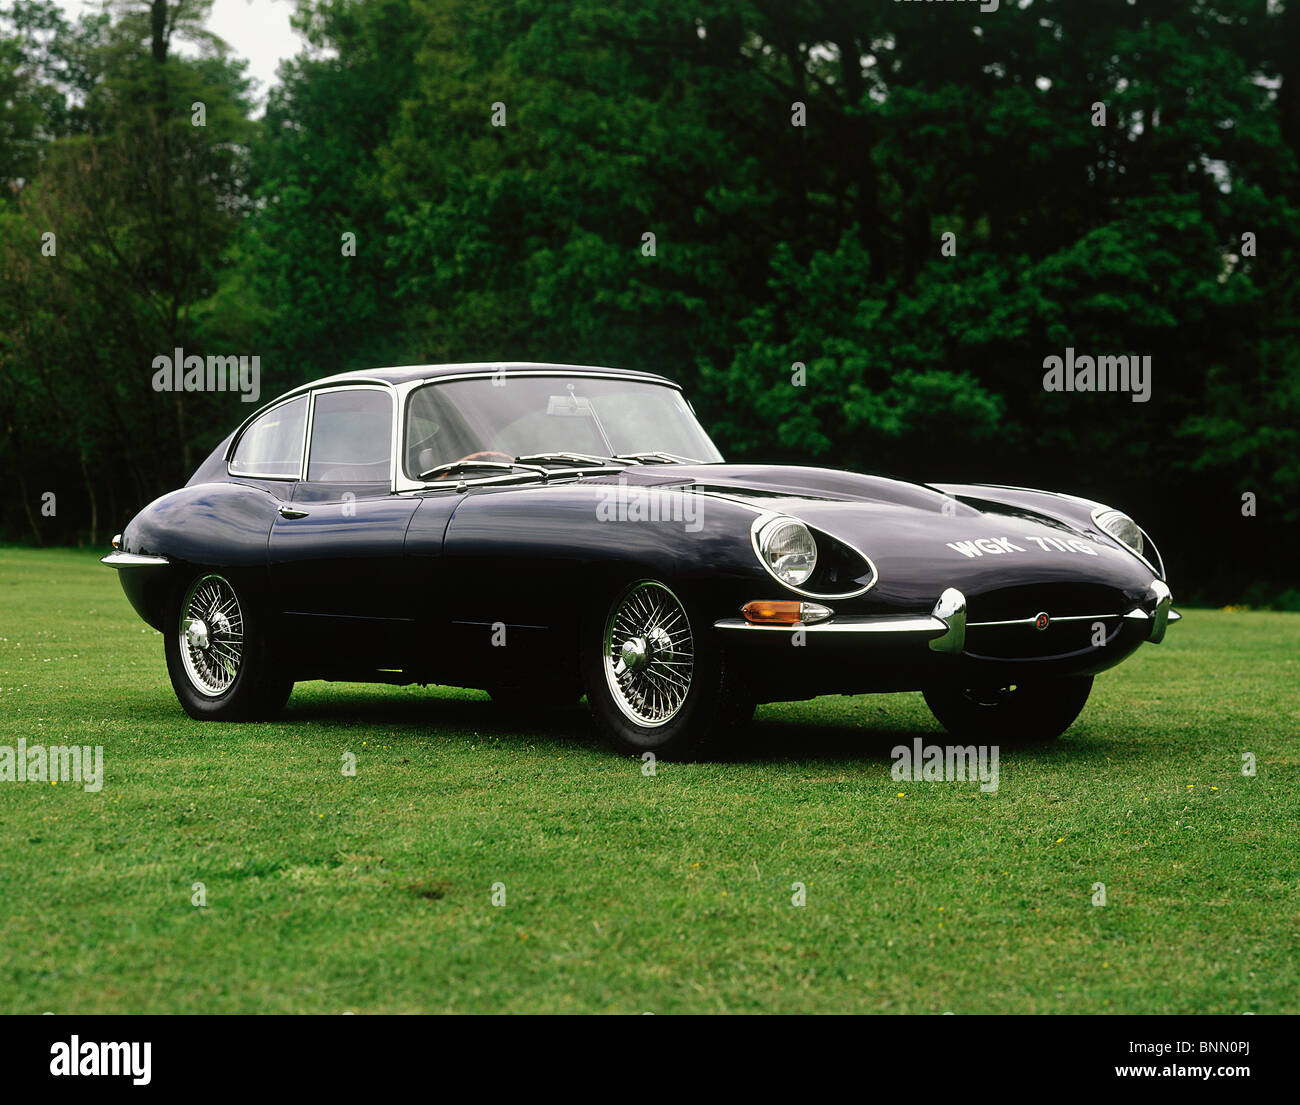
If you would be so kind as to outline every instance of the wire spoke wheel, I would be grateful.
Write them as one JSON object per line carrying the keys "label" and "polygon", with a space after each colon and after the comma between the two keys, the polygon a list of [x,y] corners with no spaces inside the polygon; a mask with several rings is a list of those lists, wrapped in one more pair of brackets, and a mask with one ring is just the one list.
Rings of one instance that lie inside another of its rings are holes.
{"label": "wire spoke wheel", "polygon": [[239,674],[244,659],[244,617],[237,597],[230,583],[220,575],[211,574],[198,579],[190,588],[181,604],[178,629],[180,658],[186,674],[194,689],[207,697],[217,697],[228,691]]}
{"label": "wire spoke wheel", "polygon": [[603,640],[603,661],[607,683],[615,704],[628,719],[642,727],[656,727],[666,724],[681,711],[691,687],[695,666],[695,647],[689,621],[682,603],[665,585],[652,581],[635,583],[615,603],[607,619]]}

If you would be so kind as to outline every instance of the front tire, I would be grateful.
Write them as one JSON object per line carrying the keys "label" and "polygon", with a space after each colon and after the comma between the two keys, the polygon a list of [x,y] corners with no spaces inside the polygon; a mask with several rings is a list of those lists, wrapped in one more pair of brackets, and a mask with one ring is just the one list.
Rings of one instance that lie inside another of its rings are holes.
{"label": "front tire", "polygon": [[990,743],[1025,743],[1051,740],[1060,736],[1076,720],[1089,696],[1093,681],[1091,676],[1052,679],[1003,687],[970,688],[932,687],[924,691],[925,700],[937,720],[954,736],[975,739]]}
{"label": "front tire", "polygon": [[286,703],[294,684],[275,664],[269,648],[260,611],[246,589],[239,588],[220,571],[198,573],[177,590],[169,610],[164,636],[166,661],[173,688],[184,711],[197,720],[250,720],[272,716]]}
{"label": "front tire", "polygon": [[641,579],[620,589],[607,609],[594,615],[583,633],[581,667],[588,703],[603,739],[619,753],[641,756],[648,752],[665,759],[689,759],[721,744],[751,718],[754,706],[736,675],[728,669],[724,654],[709,625],[693,614],[669,586],[657,580]]}

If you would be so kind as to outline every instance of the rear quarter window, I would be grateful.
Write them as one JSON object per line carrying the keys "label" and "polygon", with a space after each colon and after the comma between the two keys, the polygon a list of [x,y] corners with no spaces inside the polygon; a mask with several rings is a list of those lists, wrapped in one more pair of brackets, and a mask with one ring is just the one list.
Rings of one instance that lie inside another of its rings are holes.
{"label": "rear quarter window", "polygon": [[301,396],[274,407],[260,415],[241,435],[229,464],[229,472],[233,475],[266,478],[298,478],[301,468],[307,397]]}

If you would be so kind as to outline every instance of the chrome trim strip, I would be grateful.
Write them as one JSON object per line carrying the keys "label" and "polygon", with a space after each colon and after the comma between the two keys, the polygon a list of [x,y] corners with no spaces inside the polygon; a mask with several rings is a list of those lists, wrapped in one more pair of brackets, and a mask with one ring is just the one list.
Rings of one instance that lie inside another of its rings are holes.
{"label": "chrome trim strip", "polygon": [[832,601],[856,598],[870,590],[879,579],[879,573],[872,559],[855,546],[842,538],[831,534],[827,535],[862,558],[870,569],[871,577],[867,585],[857,590],[838,593],[818,593],[788,584],[776,575],[763,557],[758,541],[758,534],[770,521],[780,518],[787,518],[808,528],[811,534],[812,528],[805,521],[794,515],[778,511],[763,511],[752,521],[750,529],[751,546],[759,563],[770,577],[787,590],[806,598]]}
{"label": "chrome trim strip", "polygon": [[1158,548],[1148,533],[1139,524],[1138,528],[1144,539],[1144,548],[1154,555],[1149,558],[1144,552],[1144,558],[1158,577],[1163,581],[1167,578],[1163,559],[1159,552]]}
{"label": "chrome trim strip", "polygon": [[[1106,620],[1120,617],[1144,620],[1149,616],[1138,607],[1125,614],[1110,613],[1100,614],[1061,616],[1049,616],[1049,626],[1061,622]],[[968,628],[1019,626],[1036,626],[1036,616],[1027,618],[998,621],[974,622],[968,623]]]}
{"label": "chrome trim strip", "polygon": [[302,459],[299,478],[300,482],[307,482],[310,468],[310,454],[316,402],[320,395],[326,392],[341,391],[378,391],[388,394],[392,407],[392,420],[390,424],[390,468],[388,484],[390,494],[394,492],[398,442],[397,415],[401,404],[395,386],[383,384],[339,382],[315,389],[310,392],[308,413],[305,429]]}
{"label": "chrome trim strip", "polygon": [[490,378],[502,375],[507,377],[526,376],[548,376],[560,378],[575,376],[583,376],[616,379],[625,379],[668,386],[681,391],[681,385],[670,379],[639,370],[622,370],[594,367],[585,367],[566,369],[562,366],[512,369],[508,366],[519,362],[502,362],[495,366],[471,369],[464,372],[430,376],[387,386],[412,388],[456,380]]}
{"label": "chrome trim strip", "polygon": [[117,551],[101,558],[100,562],[115,568],[132,567],[165,566],[171,563],[170,558]]}
{"label": "chrome trim strip", "polygon": [[[1086,615],[1076,615],[1051,617],[1050,623],[1080,621],[1101,621],[1117,618],[1138,621],[1151,621],[1160,616],[1159,597],[1156,587],[1158,586],[1167,592],[1169,588],[1159,580],[1154,580],[1152,586],[1152,592],[1157,598],[1157,608],[1154,614],[1150,614],[1140,607],[1134,607],[1122,615],[1113,613]],[[1002,621],[969,622],[967,628],[1003,627],[1010,626],[1035,626],[1036,618],[1026,618]],[[1168,608],[1166,624],[1181,620],[1182,616],[1176,611]],[[1150,637],[1154,642],[1159,638]],[[1150,632],[1155,632],[1154,626]]]}
{"label": "chrome trim strip", "polygon": [[720,619],[713,624],[715,629],[726,631],[745,631],[776,632],[790,634],[798,630],[820,634],[883,634],[906,635],[922,633],[943,633],[947,628],[943,622],[932,616],[881,616],[858,618],[847,617],[818,623],[805,623],[786,626],[753,624],[740,617]]}
{"label": "chrome trim strip", "polygon": [[317,392],[311,391],[306,393],[307,407],[304,422],[303,444],[301,449],[299,470],[296,482],[305,482],[308,469],[315,404]]}

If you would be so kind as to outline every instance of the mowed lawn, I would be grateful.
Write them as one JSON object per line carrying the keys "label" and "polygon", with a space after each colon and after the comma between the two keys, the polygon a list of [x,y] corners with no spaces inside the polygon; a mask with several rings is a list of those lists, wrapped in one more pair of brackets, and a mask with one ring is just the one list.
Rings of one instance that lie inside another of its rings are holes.
{"label": "mowed lawn", "polygon": [[[182,714],[165,675],[161,639],[131,612],[113,573],[87,552],[0,550],[0,743],[103,745],[106,781],[97,794],[66,784],[0,782],[0,1012],[742,1011],[981,1012],[1300,1012],[1300,614],[1193,611],[1156,646],[1100,678],[1082,718],[1055,747],[1002,752],[1000,790],[984,795],[976,783],[894,782],[890,748],[918,737],[946,743],[918,695],[824,699],[760,709],[748,746],[723,762],[659,766],[654,778],[598,745],[584,708],[520,723],[473,691],[318,684],[298,686],[281,720],[268,724],[199,724]],[[1242,776],[1242,753],[1254,753],[1257,774]],[[205,884],[206,907],[193,906],[194,883]],[[341,773],[347,752],[356,754],[356,776]],[[806,887],[806,905],[792,905],[796,882]],[[505,885],[505,905],[493,905],[493,884]],[[1091,904],[1100,881],[1107,904]]]}

